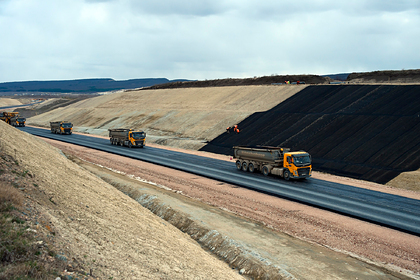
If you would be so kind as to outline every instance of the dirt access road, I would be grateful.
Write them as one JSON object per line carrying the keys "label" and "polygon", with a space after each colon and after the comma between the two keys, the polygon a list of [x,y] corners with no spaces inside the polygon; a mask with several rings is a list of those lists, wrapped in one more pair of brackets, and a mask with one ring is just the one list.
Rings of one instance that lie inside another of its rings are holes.
{"label": "dirt access road", "polygon": [[[148,209],[171,223],[194,238],[197,233],[206,229],[212,237],[197,241],[234,267],[247,262],[255,270],[253,275],[277,276],[286,279],[402,279],[407,278],[420,279],[420,238],[393,230],[325,211],[256,192],[236,186],[159,166],[73,145],[50,140],[46,141],[74,158],[77,163],[135,199]],[[376,189],[420,199],[419,193],[395,189],[360,181],[317,173],[314,177],[331,180],[366,188]],[[184,151],[229,160],[228,157],[191,151]]]}

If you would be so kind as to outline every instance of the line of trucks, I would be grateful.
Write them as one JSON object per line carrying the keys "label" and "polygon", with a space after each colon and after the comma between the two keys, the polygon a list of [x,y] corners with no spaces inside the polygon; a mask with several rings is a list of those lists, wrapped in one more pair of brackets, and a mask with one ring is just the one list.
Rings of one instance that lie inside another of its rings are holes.
{"label": "line of trucks", "polygon": [[[109,135],[111,144],[114,145],[126,146],[130,148],[135,147],[144,147],[146,144],[146,134],[144,131],[138,130],[118,128],[119,129],[109,129]],[[72,133],[73,123],[66,121],[58,121],[54,122],[50,122],[50,128],[52,133],[59,134],[66,134],[71,135]]]}
{"label": "line of trucks", "polygon": [[[130,148],[135,147],[144,147],[146,143],[145,139],[147,134],[143,131],[130,129],[124,129],[120,128],[118,129],[109,129],[109,135],[111,144],[114,145],[126,146]],[[66,121],[58,121],[54,122],[50,122],[50,128],[52,133],[59,134],[66,134],[71,135],[72,133],[73,123]]]}
{"label": "line of trucks", "polygon": [[[237,169],[243,171],[252,173],[257,171],[263,173],[266,177],[270,174],[280,176],[286,180],[293,179],[305,179],[311,176],[312,170],[311,157],[306,151],[297,151],[291,152],[288,148],[265,146],[234,146],[233,151]],[[146,132],[139,130],[117,128],[119,129],[109,129],[110,144],[115,145],[126,146],[130,148],[135,147],[139,147],[143,148],[146,144]],[[25,126],[26,119],[19,116],[19,112],[1,112],[0,119],[13,126]],[[72,134],[73,123],[66,121],[57,121],[55,122],[50,122],[50,128],[52,133],[59,134]]]}

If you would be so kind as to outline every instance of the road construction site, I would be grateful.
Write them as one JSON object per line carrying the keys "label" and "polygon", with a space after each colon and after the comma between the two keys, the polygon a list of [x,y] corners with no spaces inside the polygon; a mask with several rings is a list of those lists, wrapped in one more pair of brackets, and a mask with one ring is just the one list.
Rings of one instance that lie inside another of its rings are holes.
{"label": "road construction site", "polygon": [[[184,89],[131,91],[93,98],[28,119],[28,124],[47,127],[49,121],[60,119],[72,120],[75,131],[105,136],[107,129],[123,126],[143,128],[147,133],[147,141],[157,144],[164,144],[168,147],[208,151],[222,155],[230,155],[231,143],[244,144],[285,145],[300,147],[313,155],[314,165],[319,164],[319,170],[340,174],[344,170],[351,177],[375,181],[375,177],[368,177],[377,171],[385,170],[384,175],[378,179],[381,183],[397,184],[399,178],[408,175],[408,184],[402,184],[406,188],[416,189],[416,161],[403,159],[402,155],[412,155],[416,159],[417,145],[412,137],[411,130],[417,131],[416,120],[414,114],[417,109],[415,99],[399,106],[388,114],[381,112],[389,99],[408,91],[407,97],[416,96],[418,89],[384,88],[380,86],[367,89],[362,86],[357,90],[343,86],[319,86],[289,85],[285,86],[257,86],[202,89]],[[386,150],[389,160],[388,165],[368,161],[381,155],[378,148],[372,150],[372,143],[378,143],[378,138],[387,140],[381,142],[382,149],[399,138],[391,135],[394,131],[407,137],[402,143],[407,143],[399,156],[392,154],[396,149]],[[336,130],[346,126],[350,120],[359,116],[359,120],[346,129],[373,131],[380,133],[376,137],[372,134],[363,139],[371,147],[364,149],[356,145],[346,150],[346,140],[355,133],[342,134],[344,130],[334,135]],[[377,238],[367,238],[364,246],[357,241],[360,234],[351,239],[351,244],[357,244],[357,253],[345,252],[361,260],[366,258],[380,267],[395,271],[394,262],[380,261],[380,257],[364,252],[360,248],[366,246],[368,250],[374,248],[366,244]],[[324,228],[315,240],[310,238],[304,240],[340,250],[340,242],[347,244],[343,237],[337,238],[334,244],[329,244],[328,239],[334,240],[330,233],[340,235],[339,231]],[[404,264],[398,264],[401,268],[414,271],[415,275],[419,257],[405,251]],[[254,221],[259,221],[258,216],[265,216],[269,209],[256,209],[252,212],[242,215]],[[278,225],[274,226],[272,221],[265,225],[299,238],[298,230],[289,230]],[[226,134],[226,126],[238,124],[241,130],[239,134]],[[380,119],[393,129],[386,130],[387,125],[381,126],[381,131],[372,129],[370,122],[380,125]],[[379,279],[390,279],[401,276],[381,271]],[[310,104],[321,104],[312,111],[303,105],[310,95]],[[336,100],[341,100],[344,96],[348,96],[349,106],[340,106]],[[377,183],[374,187],[381,191],[390,191],[389,187]],[[291,277],[293,269],[285,269],[282,277]],[[372,117],[367,113],[369,106],[377,108]],[[403,125],[401,120],[409,120],[411,129]],[[332,143],[339,145],[327,151],[327,147]],[[348,153],[342,157],[333,150]],[[385,238],[375,244],[391,242]],[[418,244],[418,237],[414,237],[413,244]],[[234,213],[241,214],[240,210],[229,210]],[[360,151],[362,157],[354,161]],[[403,238],[396,242],[404,245]],[[285,132],[285,134],[272,132],[275,130]],[[282,128],[289,123],[289,129]],[[277,213],[276,217],[286,217]],[[387,235],[399,235],[395,232]],[[302,275],[294,274],[300,279]],[[403,196],[411,196],[408,192]],[[366,231],[362,235],[369,236]],[[118,170],[114,163],[113,169]],[[416,197],[417,191],[412,194]],[[110,160],[107,165],[112,165]]]}

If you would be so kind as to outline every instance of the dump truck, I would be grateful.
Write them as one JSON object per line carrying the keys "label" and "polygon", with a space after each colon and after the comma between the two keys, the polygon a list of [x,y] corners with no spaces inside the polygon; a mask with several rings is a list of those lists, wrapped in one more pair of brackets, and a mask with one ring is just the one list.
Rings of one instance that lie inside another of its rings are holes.
{"label": "dump truck", "polygon": [[25,127],[26,120],[27,119],[19,116],[19,115],[15,115],[17,116],[14,116],[10,119],[11,125],[17,127]]}
{"label": "dump truck", "polygon": [[0,114],[0,119],[4,121],[9,124],[13,124],[12,123],[11,119],[14,117],[19,116],[19,113],[17,112],[2,112],[1,116]]}
{"label": "dump truck", "polygon": [[66,134],[71,135],[72,133],[72,129],[73,125],[71,122],[65,121],[58,121],[54,122],[50,122],[50,124],[51,132],[57,134]]}
{"label": "dump truck", "polygon": [[111,144],[114,145],[127,146],[130,148],[135,147],[139,147],[143,148],[146,144],[145,137],[146,139],[146,134],[144,131],[138,130],[120,128],[118,129],[109,129],[109,135]]}
{"label": "dump truck", "polygon": [[234,157],[236,159],[236,166],[238,170],[253,172],[258,171],[262,172],[266,177],[270,174],[277,175],[284,178],[285,180],[294,179],[305,179],[311,176],[312,168],[311,161],[311,157],[306,151],[297,151],[291,152],[288,148],[264,146],[233,146],[234,153]]}

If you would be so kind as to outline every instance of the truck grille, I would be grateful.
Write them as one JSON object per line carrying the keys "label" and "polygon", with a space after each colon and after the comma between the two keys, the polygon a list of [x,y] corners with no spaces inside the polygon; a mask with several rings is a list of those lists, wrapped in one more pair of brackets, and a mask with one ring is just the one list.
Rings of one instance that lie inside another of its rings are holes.
{"label": "truck grille", "polygon": [[308,176],[310,171],[310,168],[300,168],[302,169],[298,169],[298,175],[299,177],[304,176]]}

